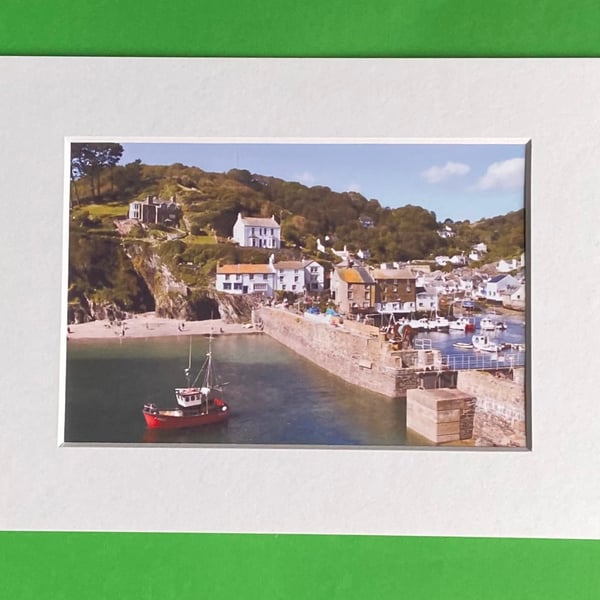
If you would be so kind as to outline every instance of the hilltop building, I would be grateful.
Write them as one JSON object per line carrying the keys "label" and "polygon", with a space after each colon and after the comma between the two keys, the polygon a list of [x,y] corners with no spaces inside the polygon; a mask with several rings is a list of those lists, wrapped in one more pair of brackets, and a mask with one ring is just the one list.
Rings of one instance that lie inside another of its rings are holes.
{"label": "hilltop building", "polygon": [[281,228],[273,216],[269,218],[243,217],[239,212],[237,219],[233,227],[233,233],[232,237],[240,246],[275,249],[281,248]]}
{"label": "hilltop building", "polygon": [[148,196],[142,201],[134,201],[129,204],[129,210],[128,217],[139,221],[146,224],[161,224],[178,226],[181,216],[181,208],[175,201],[174,197],[171,197],[169,201],[160,200],[157,196]]}

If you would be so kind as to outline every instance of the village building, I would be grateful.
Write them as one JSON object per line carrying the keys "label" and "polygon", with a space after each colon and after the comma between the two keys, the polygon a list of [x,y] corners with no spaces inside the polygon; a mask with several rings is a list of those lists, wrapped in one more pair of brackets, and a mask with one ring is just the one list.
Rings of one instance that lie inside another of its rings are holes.
{"label": "village building", "polygon": [[519,310],[525,310],[526,289],[525,284],[521,284],[516,290],[511,293],[503,295],[502,300],[503,306]]}
{"label": "village building", "polygon": [[182,214],[180,206],[175,201],[174,197],[171,197],[169,201],[161,200],[156,196],[148,196],[142,201],[134,201],[129,204],[128,218],[137,220],[145,224],[160,224],[176,226],[178,225]]}
{"label": "village building", "polygon": [[370,228],[374,227],[374,222],[372,218],[368,216],[359,216],[359,221],[362,227],[366,228]]}
{"label": "village building", "polygon": [[336,266],[331,276],[331,292],[332,298],[336,303],[340,312],[344,314],[365,314],[371,310],[375,301],[375,293],[376,283],[367,270],[367,269],[361,266]]}
{"label": "village building", "polygon": [[439,299],[438,294],[435,288],[427,287],[416,287],[416,310],[420,312],[427,311],[429,312],[438,310],[439,306]]}
{"label": "village building", "polygon": [[273,216],[269,218],[244,217],[239,212],[237,219],[233,227],[233,233],[232,237],[240,246],[275,249],[281,248],[281,228]]}
{"label": "village building", "polygon": [[281,261],[276,263],[272,262],[274,258],[272,254],[270,260],[270,265],[273,269],[275,273],[275,288],[277,291],[292,292],[296,294],[304,294],[305,290],[305,274],[303,261]]}
{"label": "village building", "polygon": [[325,289],[326,283],[325,274],[325,270],[323,266],[314,260],[305,260],[302,262],[304,270],[305,285],[306,291],[311,294],[321,293]]}
{"label": "village building", "polygon": [[510,259],[508,260],[502,259],[496,264],[496,268],[499,273],[508,273],[512,271],[517,269],[522,266],[519,259]]}
{"label": "village building", "polygon": [[394,312],[402,312],[408,314],[416,310],[416,277],[409,269],[376,269],[372,271],[372,276],[376,283],[376,305],[385,311],[386,305],[394,303]]}
{"label": "village building", "polygon": [[272,298],[276,289],[276,273],[271,264],[237,264],[235,265],[228,265],[218,266],[216,272],[216,289],[219,291],[234,294],[259,294],[268,298]]}
{"label": "village building", "polygon": [[520,285],[517,279],[510,275],[505,275],[501,274],[491,278],[486,282],[484,290],[485,298],[487,300],[498,302],[502,302],[502,297],[506,294],[510,294],[519,288]]}

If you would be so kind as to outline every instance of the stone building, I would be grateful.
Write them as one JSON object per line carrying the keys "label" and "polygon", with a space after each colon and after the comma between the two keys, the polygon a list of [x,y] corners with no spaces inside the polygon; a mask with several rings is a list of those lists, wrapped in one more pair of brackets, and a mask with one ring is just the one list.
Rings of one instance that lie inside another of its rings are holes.
{"label": "stone building", "polygon": [[134,201],[130,203],[128,217],[139,221],[146,224],[161,224],[177,226],[180,220],[182,212],[180,207],[175,201],[174,196],[167,201],[161,200],[155,196],[148,196],[142,201]]}

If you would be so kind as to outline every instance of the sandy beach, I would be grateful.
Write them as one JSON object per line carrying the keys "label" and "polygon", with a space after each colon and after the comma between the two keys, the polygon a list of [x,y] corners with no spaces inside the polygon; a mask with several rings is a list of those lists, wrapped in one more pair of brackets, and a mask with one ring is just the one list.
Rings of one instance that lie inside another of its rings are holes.
{"label": "sandy beach", "polygon": [[152,312],[136,315],[132,318],[111,325],[108,320],[99,320],[86,323],[69,325],[67,336],[70,341],[97,339],[110,339],[122,337],[129,338],[138,338],[159,337],[183,335],[209,335],[212,331],[213,335],[224,335],[257,333],[259,330],[237,323],[226,323],[221,319],[217,319],[198,321],[184,321],[158,317]]}

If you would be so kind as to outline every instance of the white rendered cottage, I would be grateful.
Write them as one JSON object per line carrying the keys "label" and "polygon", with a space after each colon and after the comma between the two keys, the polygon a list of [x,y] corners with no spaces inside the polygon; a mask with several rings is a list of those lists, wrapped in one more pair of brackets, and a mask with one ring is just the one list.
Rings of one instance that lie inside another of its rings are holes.
{"label": "white rendered cottage", "polygon": [[225,265],[217,267],[216,274],[216,290],[233,294],[259,294],[269,298],[273,297],[276,283],[275,278],[275,272],[270,264],[239,264],[235,265]]}
{"label": "white rendered cottage", "polygon": [[323,291],[325,286],[325,270],[323,266],[314,260],[304,260],[303,263],[306,291],[310,294],[319,293]]}
{"label": "white rendered cottage", "polygon": [[301,261],[282,261],[275,263],[273,255],[270,256],[270,264],[275,272],[275,289],[281,291],[292,292],[296,294],[304,294],[305,290],[305,277],[304,266]]}
{"label": "white rendered cottage", "polygon": [[239,212],[237,219],[233,227],[233,238],[240,246],[278,249],[281,245],[281,228],[273,216],[269,218],[243,217]]}

